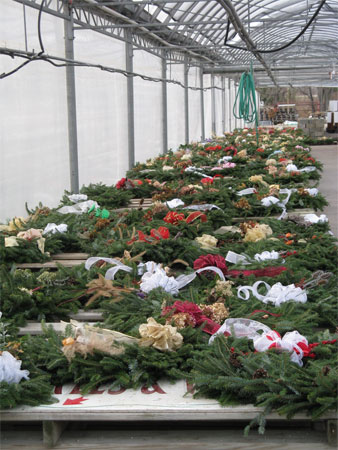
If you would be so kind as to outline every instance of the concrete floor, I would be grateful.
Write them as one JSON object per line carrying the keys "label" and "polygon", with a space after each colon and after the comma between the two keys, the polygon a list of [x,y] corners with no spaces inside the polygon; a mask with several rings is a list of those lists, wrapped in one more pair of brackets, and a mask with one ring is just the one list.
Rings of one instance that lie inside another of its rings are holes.
{"label": "concrete floor", "polygon": [[327,145],[323,146],[312,146],[311,152],[314,157],[323,163],[323,173],[320,181],[319,188],[320,191],[329,202],[329,206],[324,209],[324,212],[327,216],[329,220],[332,232],[338,237],[338,145]]}

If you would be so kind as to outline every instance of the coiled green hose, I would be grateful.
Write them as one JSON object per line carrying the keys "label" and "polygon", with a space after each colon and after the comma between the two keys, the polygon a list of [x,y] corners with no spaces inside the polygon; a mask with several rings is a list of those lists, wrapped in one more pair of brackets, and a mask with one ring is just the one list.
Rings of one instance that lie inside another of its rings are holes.
{"label": "coiled green hose", "polygon": [[[244,119],[245,122],[255,122],[257,143],[257,147],[259,145],[258,126],[258,115],[256,101],[256,96],[255,85],[253,75],[252,64],[249,72],[242,73],[234,104],[233,108],[233,112],[234,116],[238,119]],[[239,111],[237,116],[236,111]]]}

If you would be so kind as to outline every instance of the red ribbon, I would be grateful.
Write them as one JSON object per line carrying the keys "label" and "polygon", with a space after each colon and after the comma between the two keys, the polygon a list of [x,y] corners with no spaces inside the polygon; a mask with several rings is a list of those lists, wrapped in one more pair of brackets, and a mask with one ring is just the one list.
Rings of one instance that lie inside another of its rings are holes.
{"label": "red ribbon", "polygon": [[266,310],[255,310],[247,317],[250,317],[255,314],[258,313],[265,313],[275,317],[279,317],[283,315],[281,314],[272,313]]}
{"label": "red ribbon", "polygon": [[273,277],[277,276],[281,273],[288,269],[284,266],[279,266],[277,267],[267,267],[262,269],[242,270],[228,270],[225,274],[233,277],[246,276],[254,275],[256,277]]}

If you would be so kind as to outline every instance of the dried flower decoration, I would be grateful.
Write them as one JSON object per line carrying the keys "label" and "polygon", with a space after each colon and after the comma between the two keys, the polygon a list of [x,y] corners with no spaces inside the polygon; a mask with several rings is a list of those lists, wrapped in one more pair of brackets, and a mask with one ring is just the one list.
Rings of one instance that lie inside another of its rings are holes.
{"label": "dried flower decoration", "polygon": [[151,317],[147,319],[147,324],[141,324],[139,328],[139,332],[141,336],[141,340],[138,342],[142,346],[152,346],[157,349],[163,351],[173,351],[181,347],[183,340],[183,336],[177,332],[177,328],[170,325],[162,325],[156,322],[154,318]]}

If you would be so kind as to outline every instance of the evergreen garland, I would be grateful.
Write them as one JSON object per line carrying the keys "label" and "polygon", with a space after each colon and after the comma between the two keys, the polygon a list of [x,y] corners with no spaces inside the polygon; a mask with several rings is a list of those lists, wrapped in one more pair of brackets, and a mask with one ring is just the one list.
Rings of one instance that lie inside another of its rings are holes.
{"label": "evergreen garland", "polygon": [[[34,405],[51,402],[52,386],[70,382],[79,384],[84,394],[103,384],[128,388],[152,385],[164,376],[172,381],[184,378],[195,384],[197,395],[215,398],[223,405],[252,403],[263,408],[263,412],[254,419],[247,428],[258,425],[260,433],[264,431],[266,416],[272,409],[289,417],[300,411],[307,411],[314,419],[335,406],[337,368],[335,354],[337,344],[330,333],[335,330],[337,313],[337,254],[336,239],[328,233],[328,223],[306,226],[290,220],[278,220],[269,216],[281,214],[281,208],[275,205],[268,208],[261,206],[261,199],[269,194],[269,184],[298,189],[290,197],[287,207],[289,213],[300,208],[322,209],[328,202],[319,194],[313,198],[304,191],[310,180],[317,181],[323,166],[309,155],[306,141],[298,130],[275,131],[268,136],[260,133],[260,146],[257,150],[255,130],[244,130],[201,144],[183,145],[178,152],[172,152],[143,164],[137,163],[115,187],[98,184],[82,187],[81,192],[107,210],[109,218],[102,218],[97,210],[79,215],[69,214],[61,215],[57,210],[39,206],[32,210],[27,209],[29,216],[26,222],[0,232],[1,282],[1,307],[11,338],[20,343],[22,368],[30,370],[30,379],[15,385],[0,383],[1,407],[6,408],[22,404]],[[290,355],[272,350],[262,353],[255,352],[251,340],[220,336],[210,346],[202,326],[193,328],[189,326],[180,330],[184,340],[181,348],[172,352],[162,352],[151,347],[127,345],[123,354],[112,356],[95,351],[85,358],[77,354],[69,363],[62,351],[62,340],[70,334],[69,329],[60,337],[51,329],[45,328],[42,336],[16,337],[16,327],[21,326],[28,320],[59,320],[85,306],[92,293],[88,291],[88,283],[104,275],[110,264],[104,267],[94,266],[88,271],[82,265],[72,268],[59,267],[55,272],[43,270],[37,272],[16,269],[15,263],[47,260],[49,255],[40,251],[35,241],[19,240],[19,247],[4,247],[5,239],[30,228],[44,229],[47,223],[67,223],[68,233],[46,236],[45,250],[51,254],[63,252],[85,252],[93,256],[121,258],[131,269],[131,273],[117,272],[113,288],[130,288],[129,292],[121,292],[118,299],[99,296],[89,307],[102,310],[104,321],[99,326],[139,338],[139,325],[151,318],[164,325],[163,308],[174,306],[175,300],[203,306],[213,303],[213,295],[218,277],[207,273],[201,274],[174,297],[158,288],[146,294],[139,291],[140,276],[137,270],[137,261],[153,261],[170,267],[170,277],[192,272],[195,259],[210,254],[225,257],[229,250],[246,254],[250,258],[266,250],[280,252],[279,261],[253,262],[249,266],[231,265],[230,270],[256,269],[284,265],[286,270],[274,278],[259,277],[271,285],[275,283],[302,285],[312,279],[313,273],[319,270],[335,274],[324,284],[319,284],[307,289],[307,303],[290,302],[275,306],[263,303],[254,297],[245,302],[237,297],[237,287],[244,285],[252,286],[258,279],[253,275],[232,278],[231,294],[223,299],[230,318],[242,317],[259,321],[283,335],[286,331],[297,330],[311,342],[320,342],[313,350],[314,359],[303,357],[304,366],[300,367],[290,361]],[[170,208],[156,205],[148,209],[114,210],[126,207],[131,199],[150,198],[155,202],[181,198],[186,205],[212,203],[222,208],[204,212],[206,220],[185,221],[192,211],[181,208],[174,209],[185,218],[176,224],[164,221]],[[235,216],[250,223],[252,216],[265,217],[258,223],[270,225],[273,235],[256,242],[245,242],[243,225],[232,220]],[[205,249],[195,239],[205,234],[217,238],[217,246]],[[285,167],[289,160],[300,169],[313,165],[317,170],[310,172],[286,172]],[[236,167],[211,170],[219,165],[219,158],[231,155]],[[184,171],[189,166],[201,167],[212,182],[206,181],[198,174]],[[158,239],[150,234],[161,227],[167,228],[170,237]],[[255,187],[257,194],[240,197],[235,193],[249,187]],[[219,228],[233,225],[241,227],[240,232],[222,232]],[[72,204],[66,191],[59,206]],[[251,175],[261,175],[263,183],[250,180]],[[275,173],[269,169],[268,159],[274,159]],[[319,335],[317,329],[330,329]],[[332,344],[320,344],[324,339]]]}

